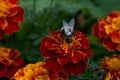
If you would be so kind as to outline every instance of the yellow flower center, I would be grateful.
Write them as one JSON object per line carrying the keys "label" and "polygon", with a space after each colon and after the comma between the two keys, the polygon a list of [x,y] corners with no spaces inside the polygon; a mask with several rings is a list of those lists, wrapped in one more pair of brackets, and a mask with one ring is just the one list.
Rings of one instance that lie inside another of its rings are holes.
{"label": "yellow flower center", "polygon": [[120,71],[120,60],[117,58],[114,58],[106,60],[106,63],[109,69],[117,71]]}
{"label": "yellow flower center", "polygon": [[9,9],[15,6],[15,4],[12,4],[8,1],[10,0],[0,0],[0,17],[6,17],[9,12]]}
{"label": "yellow flower center", "polygon": [[78,40],[78,38],[77,40],[75,36],[71,36],[73,37],[65,37],[63,40],[63,42],[60,47],[61,49],[65,50],[65,54],[66,52],[65,56],[67,54],[69,50],[67,49],[71,49],[69,48],[73,49],[77,48],[74,46],[81,45]]}

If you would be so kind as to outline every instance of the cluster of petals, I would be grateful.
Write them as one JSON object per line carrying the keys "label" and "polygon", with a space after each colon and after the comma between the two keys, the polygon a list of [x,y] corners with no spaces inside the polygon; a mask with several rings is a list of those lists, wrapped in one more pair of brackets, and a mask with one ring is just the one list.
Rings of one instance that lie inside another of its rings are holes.
{"label": "cluster of petals", "polygon": [[79,31],[74,31],[71,37],[69,37],[65,36],[63,32],[59,31],[51,31],[50,34],[50,36],[47,36],[43,38],[40,46],[40,50],[42,54],[42,55],[45,59],[45,63],[46,63],[45,67],[50,70],[54,72],[62,72],[66,75],[68,75],[66,76],[73,74],[71,75],[76,75],[84,73],[87,68],[89,64],[88,65],[88,60],[87,60],[92,54],[92,50],[88,49],[90,45],[90,43],[88,39],[85,34],[83,34]]}
{"label": "cluster of petals", "polygon": [[65,78],[63,78],[59,76],[60,75],[56,73],[52,73],[49,71],[44,67],[45,63],[43,62],[38,62],[34,64],[29,64],[25,66],[27,67],[24,67],[18,70],[11,79],[12,80],[68,80]]}
{"label": "cluster of petals", "polygon": [[120,80],[120,55],[114,55],[111,57],[107,57],[103,58],[102,62],[102,66],[98,68],[100,69],[104,69],[105,70],[104,77],[103,76],[104,80]]}
{"label": "cluster of petals", "polygon": [[108,50],[109,51],[113,51],[117,50],[120,51],[120,12],[119,11],[115,11],[111,13],[106,17],[101,19],[97,22],[97,23],[93,25],[92,30],[93,35],[99,38],[100,40],[103,44]]}
{"label": "cluster of petals", "polygon": [[24,66],[24,60],[23,59],[19,57],[20,53],[18,50],[13,49],[0,46],[0,77],[4,77],[11,78],[18,69]]}
{"label": "cluster of petals", "polygon": [[17,6],[18,2],[18,0],[0,0],[0,39],[3,39],[6,33],[9,34],[11,34],[18,31],[19,30],[19,26],[18,22],[23,22],[24,20],[23,16],[24,14],[24,9],[21,7]]}

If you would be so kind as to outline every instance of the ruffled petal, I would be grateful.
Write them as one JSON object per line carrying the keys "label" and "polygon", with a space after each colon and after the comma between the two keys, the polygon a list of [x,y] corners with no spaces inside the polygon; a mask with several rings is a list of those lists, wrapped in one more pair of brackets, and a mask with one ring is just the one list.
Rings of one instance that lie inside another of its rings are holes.
{"label": "ruffled petal", "polygon": [[85,54],[83,52],[79,51],[74,51],[74,56],[72,57],[73,63],[77,63],[81,60],[84,60],[85,58]]}
{"label": "ruffled petal", "polygon": [[5,31],[7,34],[11,34],[18,31],[19,29],[19,25],[16,23],[9,21],[8,24],[8,26],[5,30]]}
{"label": "ruffled petal", "polygon": [[54,40],[48,37],[44,37],[42,40],[42,44],[43,44],[50,50],[54,50],[58,45]]}
{"label": "ruffled petal", "polygon": [[8,78],[10,78],[15,74],[13,73],[17,72],[18,68],[17,66],[12,65],[8,67],[7,68],[7,73],[4,75]]}
{"label": "ruffled petal", "polygon": [[24,20],[24,9],[20,7],[13,7],[15,8],[11,8],[10,11],[12,13],[9,14],[9,18],[8,18],[10,21],[17,22],[21,21],[22,23]]}
{"label": "ruffled petal", "polygon": [[72,61],[70,55],[65,55],[67,56],[59,56],[58,59],[58,63],[61,65],[66,65],[64,64],[68,63]]}
{"label": "ruffled petal", "polygon": [[46,63],[45,67],[50,70],[54,72],[60,72],[61,70],[61,65],[58,63],[57,58],[50,58],[46,60],[45,63]]}
{"label": "ruffled petal", "polygon": [[113,43],[110,38],[106,38],[108,39],[103,40],[103,45],[110,51],[114,51],[116,48],[118,44]]}
{"label": "ruffled petal", "polygon": [[40,48],[40,50],[42,54],[42,56],[48,57],[52,57],[56,56],[54,49],[53,51],[52,51],[48,49],[48,48],[43,45],[41,45]]}
{"label": "ruffled petal", "polygon": [[113,32],[111,33],[110,34],[111,40],[115,43],[119,43],[120,45],[120,32]]}

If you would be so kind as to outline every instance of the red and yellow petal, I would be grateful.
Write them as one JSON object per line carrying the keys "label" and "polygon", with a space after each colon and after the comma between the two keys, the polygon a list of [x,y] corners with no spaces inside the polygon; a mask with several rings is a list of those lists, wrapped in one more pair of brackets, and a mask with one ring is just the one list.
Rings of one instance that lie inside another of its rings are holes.
{"label": "red and yellow petal", "polygon": [[[112,51],[119,50],[119,46],[118,46],[120,43],[120,12],[119,11],[115,11],[109,14],[109,15],[104,18],[103,18],[93,25],[92,30],[92,34],[100,39],[104,46],[110,51]],[[108,39],[109,37],[109,41]]]}
{"label": "red and yellow petal", "polygon": [[44,44],[49,50],[53,50],[58,46],[56,42],[52,39],[48,37],[44,37],[42,40],[42,44]]}
{"label": "red and yellow petal", "polygon": [[111,40],[115,43],[116,43],[120,44],[120,32],[111,32],[110,34]]}
{"label": "red and yellow petal", "polygon": [[5,30],[7,28],[8,24],[7,20],[5,18],[1,18],[0,16],[0,28],[1,30]]}
{"label": "red and yellow petal", "polygon": [[21,53],[17,50],[13,49],[11,49],[9,56],[10,59],[14,59],[18,57],[20,54]]}
{"label": "red and yellow petal", "polygon": [[84,53],[81,51],[74,51],[74,56],[72,58],[73,63],[79,63],[80,60],[84,60],[86,58]]}
{"label": "red and yellow petal", "polygon": [[100,38],[105,38],[106,35],[105,30],[106,21],[103,19],[101,19],[99,23],[99,27],[98,25],[99,29],[99,33],[98,34]]}
{"label": "red and yellow petal", "polygon": [[24,20],[24,9],[20,7],[13,7],[15,8],[11,8],[10,11],[11,12],[8,17],[8,20],[15,22],[19,22],[19,21],[23,22]]}
{"label": "red and yellow petal", "polygon": [[63,36],[62,32],[58,31],[51,31],[50,34],[51,34],[51,38],[55,40],[57,43],[61,43],[62,42],[62,38]]}
{"label": "red and yellow petal", "polygon": [[114,51],[116,48],[118,44],[113,43],[110,38],[108,38],[102,41],[104,46],[110,51]]}

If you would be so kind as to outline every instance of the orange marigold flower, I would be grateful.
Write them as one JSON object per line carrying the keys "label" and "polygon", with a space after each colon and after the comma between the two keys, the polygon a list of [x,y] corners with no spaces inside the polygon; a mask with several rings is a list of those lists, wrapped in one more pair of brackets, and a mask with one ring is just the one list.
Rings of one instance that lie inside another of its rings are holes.
{"label": "orange marigold flower", "polygon": [[4,38],[4,34],[7,33],[7,34],[11,34],[18,31],[19,29],[18,21],[19,23],[20,21],[23,22],[24,20],[23,16],[24,14],[24,9],[18,6],[17,7],[18,1],[19,0],[0,0],[0,39]]}
{"label": "orange marigold flower", "polygon": [[24,62],[23,59],[18,57],[20,54],[21,53],[17,50],[3,47],[0,46],[0,77],[3,77],[4,76],[8,78],[12,77],[15,72],[20,68],[24,66]]}
{"label": "orange marigold flower", "polygon": [[44,67],[45,63],[43,62],[38,62],[34,64],[29,64],[25,67],[22,68],[18,70],[19,71],[15,73],[13,77],[13,78],[10,79],[12,80],[68,80],[61,77],[57,74],[55,73],[51,73]]}
{"label": "orange marigold flower", "polygon": [[98,37],[106,48],[110,51],[119,50],[120,52],[120,12],[116,11],[115,11],[111,13],[105,18],[101,19],[94,25],[93,25],[92,29],[93,31],[92,32],[94,36]]}
{"label": "orange marigold flower", "polygon": [[104,80],[120,80],[120,55],[114,55],[110,58],[111,57],[105,57],[102,61],[103,66],[99,67],[99,69],[104,69],[105,71]]}
{"label": "orange marigold flower", "polygon": [[73,74],[74,75],[82,74],[86,69],[88,67],[88,63],[87,59],[91,56],[92,52],[92,50],[88,50],[88,49],[90,45],[88,38],[86,37],[87,36],[78,31],[74,31],[72,36],[70,37],[65,37],[64,33],[57,31],[51,31],[51,36],[45,37],[43,38],[41,43],[40,50],[41,51],[43,56],[46,57],[46,61],[45,59],[46,64],[46,68],[53,71],[54,72],[59,72],[63,71],[64,74],[67,75]]}

